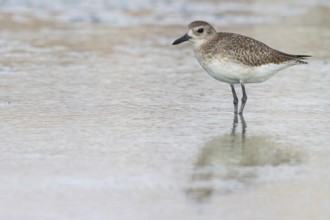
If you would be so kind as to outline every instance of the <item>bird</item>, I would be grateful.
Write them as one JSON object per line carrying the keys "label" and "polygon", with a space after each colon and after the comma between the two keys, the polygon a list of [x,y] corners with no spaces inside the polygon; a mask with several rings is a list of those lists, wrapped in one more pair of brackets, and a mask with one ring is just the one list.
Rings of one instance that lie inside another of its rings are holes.
{"label": "bird", "polygon": [[[204,21],[194,21],[189,24],[187,33],[173,42],[172,45],[176,45],[188,41],[192,44],[193,49],[195,56],[199,63],[209,75],[218,80],[229,84],[233,95],[234,113],[242,115],[247,99],[245,84],[252,83],[260,83],[265,81],[281,70],[299,64],[307,64],[305,59],[312,56],[308,55],[296,55],[288,54],[272,48],[261,42],[250,37],[235,33],[223,32],[217,32],[213,26]],[[235,89],[235,84],[240,84],[242,91],[241,105],[238,112],[238,98]]]}

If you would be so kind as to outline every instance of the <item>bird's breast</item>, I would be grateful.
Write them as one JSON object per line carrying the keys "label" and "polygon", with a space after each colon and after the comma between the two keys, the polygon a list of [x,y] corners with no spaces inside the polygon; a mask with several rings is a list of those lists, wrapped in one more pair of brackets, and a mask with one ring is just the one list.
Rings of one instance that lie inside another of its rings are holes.
{"label": "bird's breast", "polygon": [[242,69],[240,65],[231,61],[227,58],[222,56],[215,56],[211,54],[204,54],[199,52],[195,53],[196,57],[201,66],[205,69],[206,72],[214,78],[220,81],[229,83],[234,84],[239,83],[240,78],[239,73],[242,73]]}

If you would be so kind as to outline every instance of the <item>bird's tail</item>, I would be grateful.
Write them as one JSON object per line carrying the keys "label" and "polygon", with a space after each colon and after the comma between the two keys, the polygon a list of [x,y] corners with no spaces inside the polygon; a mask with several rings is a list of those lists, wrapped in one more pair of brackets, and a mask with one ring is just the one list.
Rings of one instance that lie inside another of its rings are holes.
{"label": "bird's tail", "polygon": [[304,61],[306,59],[312,56],[309,55],[296,55],[294,56],[297,64],[308,64],[308,62]]}

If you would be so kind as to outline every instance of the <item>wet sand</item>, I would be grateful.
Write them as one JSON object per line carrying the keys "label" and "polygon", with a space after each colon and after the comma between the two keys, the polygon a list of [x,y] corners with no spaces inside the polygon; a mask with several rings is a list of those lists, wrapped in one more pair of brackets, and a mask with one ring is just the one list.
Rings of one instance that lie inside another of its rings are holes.
{"label": "wet sand", "polygon": [[[250,84],[246,86],[249,98],[245,110],[244,118],[234,118],[230,86],[214,80],[205,73],[194,58],[191,48],[187,45],[171,46],[172,41],[182,35],[186,29],[183,19],[174,24],[170,18],[160,19],[160,26],[146,19],[161,10],[134,10],[116,9],[128,16],[141,17],[142,23],[138,25],[106,22],[66,21],[58,11],[43,17],[29,11],[2,10],[0,20],[0,119],[0,195],[0,219],[117,219],[224,219],[228,220],[283,219],[328,219],[330,215],[330,160],[329,137],[330,125],[330,50],[329,7],[317,2],[306,6],[290,0],[301,11],[282,16],[259,14],[247,23],[232,19],[241,16],[253,16],[259,9],[258,4],[250,10],[237,9],[232,5],[220,15],[230,23],[216,22],[216,11],[211,19],[218,30],[235,32],[251,36],[285,52],[312,55],[308,65],[295,66],[278,73],[271,79],[261,84]],[[201,11],[186,12],[187,22],[195,14]],[[282,9],[286,2],[272,3]]]}

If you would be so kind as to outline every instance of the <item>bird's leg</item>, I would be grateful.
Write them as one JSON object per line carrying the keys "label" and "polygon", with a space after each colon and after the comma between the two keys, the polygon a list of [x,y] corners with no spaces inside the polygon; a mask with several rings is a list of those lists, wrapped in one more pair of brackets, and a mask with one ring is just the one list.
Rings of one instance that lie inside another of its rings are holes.
{"label": "bird's leg", "polygon": [[244,84],[243,82],[239,83],[241,84],[242,90],[242,95],[243,93],[242,97],[241,101],[242,101],[240,109],[239,114],[243,114],[244,107],[247,100],[247,97]]}
{"label": "bird's leg", "polygon": [[240,119],[242,124],[242,136],[243,138],[246,132],[246,130],[247,124],[244,118],[243,114],[239,114]]}
{"label": "bird's leg", "polygon": [[238,110],[238,98],[233,84],[230,84],[233,97],[234,111],[235,114],[237,114]]}
{"label": "bird's leg", "polygon": [[238,123],[238,119],[237,114],[234,114],[233,124],[231,134],[233,136],[235,136],[236,128]]}

